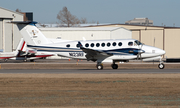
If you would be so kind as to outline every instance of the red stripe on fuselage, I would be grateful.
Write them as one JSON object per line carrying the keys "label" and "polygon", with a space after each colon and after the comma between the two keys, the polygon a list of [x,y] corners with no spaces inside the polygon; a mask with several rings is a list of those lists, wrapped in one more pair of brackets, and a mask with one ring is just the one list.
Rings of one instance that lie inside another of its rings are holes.
{"label": "red stripe on fuselage", "polygon": [[8,59],[13,57],[0,57],[0,59]]}

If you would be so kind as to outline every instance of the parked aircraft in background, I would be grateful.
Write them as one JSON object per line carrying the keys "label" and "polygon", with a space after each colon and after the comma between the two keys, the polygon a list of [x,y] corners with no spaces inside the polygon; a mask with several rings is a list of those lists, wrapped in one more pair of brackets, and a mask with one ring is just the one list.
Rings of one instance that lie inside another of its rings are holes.
{"label": "parked aircraft in background", "polygon": [[20,43],[19,43],[17,48],[16,51],[10,52],[1,52],[0,55],[0,59],[4,59],[4,61],[7,61],[8,59],[17,60],[21,60],[25,61],[30,60],[32,62],[35,60],[33,59],[45,58],[51,56],[55,55],[54,54],[46,52],[37,52],[36,50],[32,49],[33,50],[27,49],[27,45],[23,39],[24,38],[21,38]]}
{"label": "parked aircraft in background", "polygon": [[164,64],[162,62],[160,58],[165,54],[165,51],[155,47],[149,46],[143,44],[137,40],[133,39],[113,40],[94,40],[74,41],[69,41],[63,42],[65,41],[61,41],[54,43],[48,40],[35,25],[37,23],[35,22],[13,22],[11,23],[16,23],[24,39],[27,43],[29,48],[32,48],[38,51],[44,51],[56,53],[59,57],[60,56],[77,59],[85,59],[89,61],[90,60],[95,62],[96,60],[97,64],[97,69],[103,69],[103,67],[102,63],[105,62],[110,62],[113,64],[111,65],[113,69],[117,69],[119,65],[115,64],[117,62],[133,60],[140,59],[140,60],[147,59],[160,59],[160,64],[157,66],[161,69],[165,68],[164,67]]}

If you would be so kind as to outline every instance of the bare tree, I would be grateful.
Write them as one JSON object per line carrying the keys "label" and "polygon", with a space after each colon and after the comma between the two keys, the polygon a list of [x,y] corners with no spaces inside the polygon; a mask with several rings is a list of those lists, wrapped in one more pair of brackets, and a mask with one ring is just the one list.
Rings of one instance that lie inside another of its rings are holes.
{"label": "bare tree", "polygon": [[67,24],[68,28],[69,27],[75,24],[80,24],[80,20],[74,15],[71,14],[70,11],[68,11],[67,7],[63,7],[63,9],[57,14],[57,18],[61,23],[62,24]]}
{"label": "bare tree", "polygon": [[21,10],[17,8],[15,11],[21,13]]}
{"label": "bare tree", "polygon": [[83,24],[87,24],[88,23],[86,18],[81,18],[80,23]]}

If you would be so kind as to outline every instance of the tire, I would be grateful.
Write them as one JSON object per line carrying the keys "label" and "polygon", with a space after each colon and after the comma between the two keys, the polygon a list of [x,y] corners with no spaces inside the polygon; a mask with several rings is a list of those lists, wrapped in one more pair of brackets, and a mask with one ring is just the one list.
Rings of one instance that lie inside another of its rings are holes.
{"label": "tire", "polygon": [[162,63],[161,62],[158,66],[159,69],[164,69],[165,65]]}
{"label": "tire", "polygon": [[113,64],[111,65],[112,69],[118,69],[118,65],[117,64]]}
{"label": "tire", "polygon": [[30,62],[34,62],[34,59],[33,59],[31,60],[30,61]]}
{"label": "tire", "polygon": [[103,65],[101,64],[100,64],[96,66],[98,70],[102,70],[103,69]]}

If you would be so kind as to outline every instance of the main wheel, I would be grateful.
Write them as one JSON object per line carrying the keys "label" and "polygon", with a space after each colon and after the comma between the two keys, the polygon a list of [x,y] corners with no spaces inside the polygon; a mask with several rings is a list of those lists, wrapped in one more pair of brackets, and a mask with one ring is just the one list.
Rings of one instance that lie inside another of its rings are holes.
{"label": "main wheel", "polygon": [[34,59],[33,59],[31,60],[30,61],[30,62],[34,62]]}
{"label": "main wheel", "polygon": [[161,63],[158,65],[159,69],[164,69],[165,65],[162,63]]}
{"label": "main wheel", "polygon": [[98,70],[102,70],[103,69],[103,65],[101,64],[97,64],[97,66],[96,66]]}
{"label": "main wheel", "polygon": [[112,69],[118,69],[118,65],[117,64],[113,64],[111,65]]}

